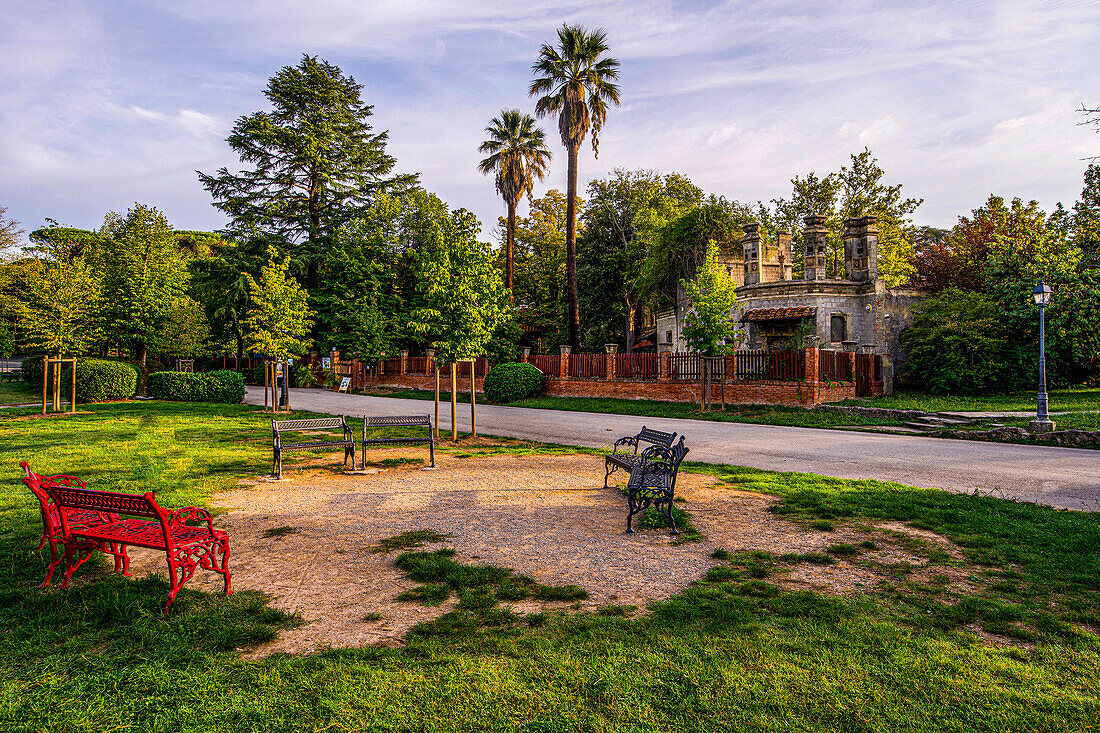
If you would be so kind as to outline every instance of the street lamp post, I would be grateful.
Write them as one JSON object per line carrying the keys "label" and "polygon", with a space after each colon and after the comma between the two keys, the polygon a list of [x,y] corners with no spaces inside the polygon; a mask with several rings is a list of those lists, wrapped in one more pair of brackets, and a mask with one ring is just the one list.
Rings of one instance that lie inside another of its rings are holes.
{"label": "street lamp post", "polygon": [[1033,432],[1048,432],[1054,429],[1055,425],[1049,418],[1046,379],[1045,348],[1045,307],[1050,303],[1052,291],[1043,281],[1032,292],[1033,299],[1039,310],[1039,390],[1037,398],[1037,418],[1030,423],[1030,427]]}

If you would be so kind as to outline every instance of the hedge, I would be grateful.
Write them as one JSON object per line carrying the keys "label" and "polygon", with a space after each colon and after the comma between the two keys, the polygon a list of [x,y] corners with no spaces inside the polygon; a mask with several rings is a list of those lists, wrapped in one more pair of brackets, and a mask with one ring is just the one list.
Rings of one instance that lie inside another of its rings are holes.
{"label": "hedge", "polygon": [[[76,374],[77,394],[77,401],[82,403],[97,402],[130,398],[136,393],[138,381],[138,371],[126,362],[78,357]],[[44,356],[25,357],[21,367],[22,376],[25,381],[40,389],[42,385],[42,364]],[[72,380],[70,366],[66,366],[61,373],[61,390],[64,397],[69,397]]]}
{"label": "hedge", "polygon": [[484,393],[487,399],[496,403],[506,403],[541,395],[545,388],[545,376],[533,364],[510,362],[494,366],[484,380]]}
{"label": "hedge", "polygon": [[146,393],[149,398],[173,401],[206,402],[237,404],[243,400],[245,393],[244,378],[239,372],[226,370],[203,373],[154,372],[149,375],[146,384]]}

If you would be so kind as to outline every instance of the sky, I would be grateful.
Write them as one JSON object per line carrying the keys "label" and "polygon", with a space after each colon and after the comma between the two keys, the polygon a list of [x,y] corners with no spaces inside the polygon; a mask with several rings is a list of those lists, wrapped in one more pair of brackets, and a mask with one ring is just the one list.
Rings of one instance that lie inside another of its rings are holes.
{"label": "sky", "polygon": [[[504,107],[534,113],[527,91],[538,50],[562,23],[605,28],[613,55],[620,60],[621,106],[610,110],[596,160],[589,146],[579,160],[581,182],[620,168],[683,172],[707,192],[749,202],[789,195],[792,176],[835,171],[866,146],[877,156],[889,183],[902,183],[904,195],[924,198],[915,222],[948,227],[992,194],[1038,200],[1045,208],[1077,200],[1087,157],[1100,155],[1100,136],[1076,109],[1100,106],[1100,2],[907,2],[771,0],[733,2],[637,0],[562,3],[549,0],[267,0],[2,1],[6,27],[0,37],[0,204],[29,232],[49,218],[70,226],[97,228],[108,210],[123,211],[138,202],[156,206],[180,229],[216,229],[226,224],[194,172],[240,166],[225,140],[236,118],[269,108],[262,92],[270,76],[308,54],[321,56],[361,82],[375,130],[388,130],[398,171],[419,173],[423,187],[479,216],[487,235],[505,209],[489,179],[476,171],[485,125]],[[542,120],[555,155],[549,177],[535,192],[565,187],[565,156],[553,120]]]}

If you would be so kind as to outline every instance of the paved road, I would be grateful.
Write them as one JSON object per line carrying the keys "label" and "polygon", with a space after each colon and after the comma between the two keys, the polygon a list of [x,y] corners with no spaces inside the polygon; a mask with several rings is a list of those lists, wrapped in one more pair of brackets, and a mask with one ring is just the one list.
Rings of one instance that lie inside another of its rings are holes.
{"label": "paved road", "polygon": [[[635,433],[642,424],[687,435],[691,460],[749,466],[767,470],[809,472],[844,478],[887,480],[920,487],[936,487],[954,491],[991,491],[998,495],[1074,509],[1100,510],[1100,451],[952,440],[928,437],[615,415],[479,405],[477,411],[479,433],[590,447],[606,446],[619,436]],[[293,389],[291,399],[293,408],[349,416],[427,413],[433,410],[432,402],[341,394],[323,390]],[[263,404],[263,390],[252,386],[245,401],[254,404]],[[460,407],[459,430],[469,430],[469,404]],[[449,430],[449,405],[441,406],[441,427]]]}

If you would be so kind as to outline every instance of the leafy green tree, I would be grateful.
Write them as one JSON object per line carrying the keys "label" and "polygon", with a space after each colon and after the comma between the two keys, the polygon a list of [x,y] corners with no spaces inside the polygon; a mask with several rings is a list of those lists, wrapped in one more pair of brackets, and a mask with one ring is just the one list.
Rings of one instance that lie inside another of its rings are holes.
{"label": "leafy green tree", "polygon": [[309,307],[307,292],[289,273],[289,259],[285,257],[277,261],[275,253],[271,251],[269,261],[261,270],[259,279],[246,275],[249,287],[250,305],[244,320],[245,333],[251,349],[261,352],[270,358],[283,359],[300,355],[309,350],[311,342],[308,335],[313,323],[313,314]]}
{"label": "leafy green tree", "polygon": [[13,330],[10,324],[5,321],[0,321],[0,358],[7,359],[11,357],[15,350],[15,342]]}
{"label": "leafy green tree", "polygon": [[478,170],[484,174],[495,173],[496,190],[505,201],[508,211],[506,227],[506,284],[510,297],[514,301],[513,261],[514,237],[516,222],[516,206],[524,194],[530,198],[535,180],[542,180],[546,175],[551,155],[545,144],[545,133],[529,115],[521,114],[519,110],[502,110],[500,116],[494,118],[485,130],[489,137],[479,146],[479,152],[489,155],[479,163]]}
{"label": "leafy green tree", "polygon": [[1077,243],[1090,258],[1100,257],[1100,164],[1093,162],[1087,167],[1084,177],[1084,185],[1079,199],[1073,207],[1072,221],[1073,235]]}
{"label": "leafy green tree", "polygon": [[[530,204],[528,216],[517,218],[515,241],[515,301],[518,306],[516,316],[523,326],[534,332],[544,334],[555,344],[564,342],[567,337],[566,320],[566,298],[567,284],[565,272],[566,197],[559,190],[553,189]],[[578,208],[583,212],[585,203],[578,200]]]}
{"label": "leafy green tree", "polygon": [[[813,171],[803,177],[797,176],[791,179],[792,194],[789,199],[780,198],[772,200],[774,214],[764,220],[765,229],[773,232],[784,230],[791,232],[793,249],[796,254],[804,251],[803,233],[805,216],[818,214],[826,217],[825,225],[829,230],[826,240],[828,258],[827,269],[833,277],[843,276],[843,241],[840,236],[841,224],[837,209],[837,201],[841,184],[837,174],[830,174],[820,177]],[[801,257],[794,257],[793,268],[795,277],[804,273],[804,264]]]}
{"label": "leafy green tree", "polygon": [[418,289],[423,303],[411,312],[409,329],[427,338],[442,360],[474,359],[483,355],[494,336],[509,318],[510,314],[504,286],[488,246],[476,240],[479,223],[469,212],[459,209],[447,220],[436,225],[432,245],[421,253]]}
{"label": "leafy green tree", "polygon": [[29,286],[26,290],[26,299],[17,303],[16,310],[24,343],[27,347],[43,349],[47,354],[80,355],[93,345],[100,336],[101,282],[81,257],[68,260],[38,260],[24,272]]}
{"label": "leafy green tree", "polygon": [[262,238],[251,238],[241,241],[228,242],[216,249],[210,257],[193,259],[189,264],[190,275],[189,290],[191,297],[203,305],[212,340],[217,343],[231,345],[236,354],[237,364],[241,363],[245,346],[245,334],[244,321],[250,302],[248,275],[258,276],[260,269],[266,261],[266,249],[257,251],[263,242]]}
{"label": "leafy green tree", "polygon": [[345,225],[338,231],[335,244],[326,257],[322,270],[323,292],[317,296],[318,320],[322,331],[329,334],[330,343],[344,353],[356,355],[363,360],[372,360],[392,354],[403,337],[405,306],[398,283],[397,251],[387,236],[387,221],[394,213],[390,207],[400,203],[386,200],[375,203],[386,205],[375,207],[375,215],[368,219],[359,219]]}
{"label": "leafy green tree", "polygon": [[8,216],[6,207],[0,206],[0,257],[7,253],[18,245],[22,231],[18,222]]}
{"label": "leafy green tree", "polygon": [[239,119],[226,141],[249,168],[236,174],[223,167],[212,176],[199,172],[199,180],[215,199],[215,206],[231,218],[231,228],[239,237],[256,230],[274,235],[283,240],[305,274],[307,287],[316,287],[318,267],[338,227],[367,208],[377,192],[406,187],[415,183],[415,175],[392,175],[396,160],[385,152],[388,132],[375,133],[368,121],[373,109],[361,100],[362,86],[334,65],[306,54],[296,67],[286,66],[271,78],[264,93],[274,109],[269,112],[257,112]]}
{"label": "leafy green tree", "polygon": [[916,306],[912,325],[902,333],[902,342],[908,352],[906,380],[932,393],[945,394],[970,394],[1001,390],[1014,385],[1005,384],[1001,364],[1007,334],[1002,320],[998,316],[996,303],[989,295],[950,287],[925,299]]}
{"label": "leafy green tree", "polygon": [[209,353],[210,330],[203,307],[191,297],[181,295],[172,301],[163,331],[156,340],[157,350],[165,356],[182,358],[200,356]]}
{"label": "leafy green tree", "polygon": [[715,356],[726,352],[732,346],[727,346],[727,342],[733,339],[737,331],[736,323],[732,311],[736,303],[735,285],[717,261],[718,245],[712,241],[707,248],[706,259],[695,280],[683,281],[683,288],[692,307],[686,316],[682,334],[691,349],[707,356]]}
{"label": "leafy green tree", "polygon": [[[591,181],[588,190],[588,204],[583,217],[584,227],[578,246],[581,253],[580,275],[584,304],[585,341],[595,346],[608,340],[618,341],[621,333],[628,354],[634,349],[640,304],[647,293],[644,277],[647,260],[658,246],[662,233],[669,223],[700,204],[703,192],[682,175],[675,173],[665,175],[652,171],[625,171],[617,168],[608,178]],[[612,324],[616,319],[622,324],[622,328]]]}
{"label": "leafy green tree", "polygon": [[879,241],[878,272],[889,288],[903,285],[915,275],[913,248],[908,235],[913,227],[911,216],[924,199],[902,198],[902,184],[888,185],[883,182],[885,173],[868,148],[862,152],[851,156],[851,165],[842,167],[837,175],[839,183],[839,214],[842,219],[874,215],[878,217]]}
{"label": "leafy green tree", "polygon": [[145,365],[149,347],[154,345],[171,315],[173,302],[184,293],[187,282],[187,265],[177,246],[177,239],[163,214],[154,208],[137,203],[125,216],[109,213],[100,232],[103,238],[105,329],[109,335],[120,341],[132,343],[140,364]]}
{"label": "leafy green tree", "polygon": [[901,184],[888,185],[884,182],[885,172],[868,148],[850,156],[850,164],[820,178],[814,171],[804,177],[792,177],[792,196],[788,199],[774,199],[772,212],[763,212],[766,229],[786,229],[792,232],[794,245],[801,251],[803,220],[806,215],[817,214],[826,217],[829,274],[833,277],[843,277],[843,220],[871,215],[878,216],[879,240],[878,272],[891,288],[907,283],[916,275],[913,247],[909,237],[914,227],[910,216],[923,203],[921,199],[903,198]]}
{"label": "leafy green tree", "polygon": [[609,103],[619,105],[619,88],[614,82],[618,77],[619,61],[606,55],[609,50],[603,29],[590,32],[579,26],[563,25],[558,31],[558,48],[545,43],[532,69],[536,76],[529,88],[530,96],[537,97],[536,114],[541,117],[557,115],[560,135],[568,157],[566,235],[566,267],[568,286],[568,325],[570,342],[576,350],[580,348],[580,326],[578,296],[576,244],[578,152],[587,134],[591,131],[593,149],[598,157],[598,137],[606,118]]}

